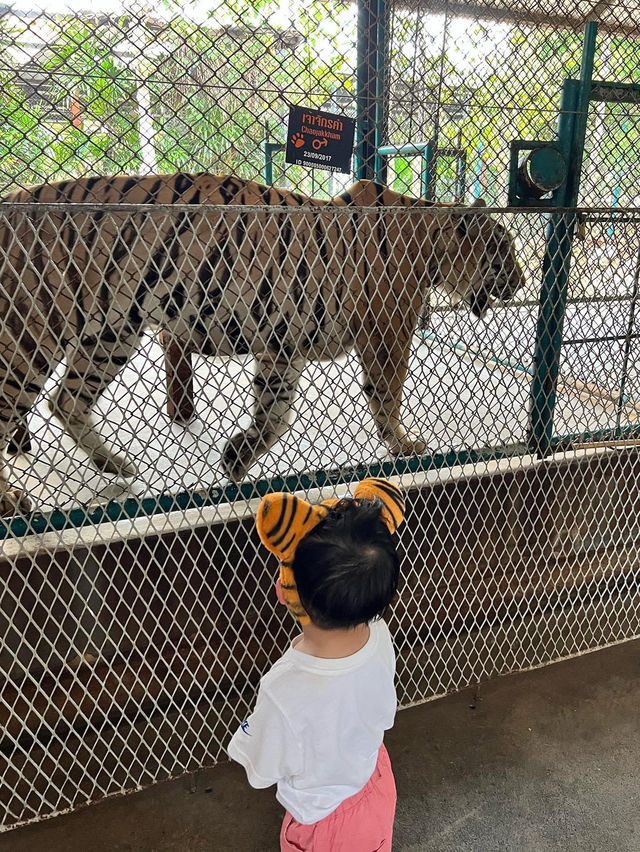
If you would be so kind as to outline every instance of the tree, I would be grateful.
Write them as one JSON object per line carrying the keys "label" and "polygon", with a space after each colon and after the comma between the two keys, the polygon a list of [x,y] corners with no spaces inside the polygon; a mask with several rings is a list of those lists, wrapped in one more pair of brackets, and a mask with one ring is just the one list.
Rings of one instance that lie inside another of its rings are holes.
{"label": "tree", "polygon": [[[46,96],[36,103],[7,71],[1,76],[0,117],[7,129],[0,141],[0,163],[5,185],[91,173],[133,172],[152,167],[163,173],[180,169],[231,172],[250,178],[262,177],[264,136],[284,143],[289,103],[326,108],[337,91],[342,92],[342,108],[355,112],[355,8],[333,0],[311,0],[289,13],[275,0],[214,0],[208,16],[196,22],[171,0],[167,0],[162,16],[49,17],[51,36],[36,61],[49,79]],[[462,147],[467,155],[467,192],[481,192],[489,203],[505,203],[510,142],[513,138],[555,138],[562,79],[578,74],[582,39],[579,33],[516,25],[472,23],[393,8],[386,70],[388,126],[384,142],[399,144],[437,138],[440,147]],[[591,169],[589,202],[608,204],[621,181],[638,184],[638,124],[625,106],[611,105],[590,116],[589,145],[586,168]],[[640,81],[637,42],[606,36],[598,53],[596,73],[625,82]],[[395,188],[412,193],[420,192],[420,162],[415,158],[395,158],[388,175]],[[305,191],[330,192],[331,180],[318,181],[308,169],[289,166],[275,178]],[[436,197],[451,199],[455,180],[455,162],[439,160]],[[1,18],[0,36],[5,46],[19,42],[21,33]]]}
{"label": "tree", "polygon": [[[0,175],[7,176],[0,183],[0,193],[16,182],[27,184],[38,180],[41,174],[49,172],[55,167],[47,155],[50,136],[43,124],[43,108],[29,104],[27,93],[16,83],[14,76],[8,70],[0,70],[0,123],[3,129],[0,135]],[[0,46],[5,50],[16,37],[15,28],[5,19],[0,18]]]}

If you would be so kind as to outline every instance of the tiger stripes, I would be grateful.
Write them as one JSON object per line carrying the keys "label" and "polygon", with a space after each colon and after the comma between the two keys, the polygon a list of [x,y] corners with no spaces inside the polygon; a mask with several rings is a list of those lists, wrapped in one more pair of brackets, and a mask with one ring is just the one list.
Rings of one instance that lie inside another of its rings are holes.
{"label": "tiger stripes", "polygon": [[[325,500],[315,506],[291,493],[278,492],[262,497],[256,516],[256,526],[260,539],[266,548],[277,556],[280,561],[279,579],[284,599],[291,614],[303,624],[308,624],[310,620],[299,598],[293,571],[295,552],[300,541],[326,517],[338,500],[334,498]],[[400,488],[383,478],[369,478],[359,482],[354,491],[354,499],[380,499],[382,503],[382,519],[392,534],[396,532],[405,515],[405,502]]]}
{"label": "tiger stripes", "polygon": [[[0,450],[17,430],[20,448],[28,446],[27,417],[48,376],[66,359],[65,373],[48,400],[50,410],[98,469],[109,474],[133,476],[137,469],[127,454],[111,451],[92,426],[91,410],[102,393],[136,351],[146,328],[163,328],[193,351],[222,358],[252,354],[255,360],[251,425],[230,437],[221,454],[225,474],[236,482],[290,428],[299,378],[308,360],[329,361],[354,350],[362,368],[362,386],[380,437],[392,454],[423,452],[425,441],[403,429],[400,410],[413,332],[430,288],[436,286],[481,315],[494,298],[509,299],[524,281],[509,233],[485,211],[437,211],[428,201],[410,198],[370,181],[360,181],[328,202],[231,176],[178,174],[167,176],[84,177],[15,191],[0,203],[0,391]],[[7,514],[30,508],[25,492],[9,487],[6,470],[0,470],[0,513]]]}

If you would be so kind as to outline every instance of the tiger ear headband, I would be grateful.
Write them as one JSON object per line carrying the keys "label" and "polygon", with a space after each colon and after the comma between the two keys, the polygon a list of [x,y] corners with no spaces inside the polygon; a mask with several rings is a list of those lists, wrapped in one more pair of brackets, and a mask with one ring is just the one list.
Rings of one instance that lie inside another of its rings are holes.
{"label": "tiger ear headband", "polygon": [[[332,507],[339,501],[335,498],[326,500],[316,505],[312,505],[290,493],[281,492],[267,495],[261,500],[256,517],[256,525],[262,543],[280,559],[280,582],[284,599],[289,610],[303,625],[311,622],[303,607],[298,594],[293,573],[294,555],[299,542],[318,524],[327,517]],[[354,491],[354,498],[367,499],[379,498],[382,502],[381,517],[391,533],[395,532],[404,519],[405,505],[401,490],[396,486],[381,478],[370,478],[359,482]]]}

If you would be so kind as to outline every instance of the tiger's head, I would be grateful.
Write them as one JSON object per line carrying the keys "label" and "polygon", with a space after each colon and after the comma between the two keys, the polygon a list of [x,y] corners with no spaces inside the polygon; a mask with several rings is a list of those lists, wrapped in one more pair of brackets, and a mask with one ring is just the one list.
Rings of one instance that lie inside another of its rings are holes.
{"label": "tiger's head", "polygon": [[430,264],[432,286],[449,296],[453,305],[463,301],[477,317],[482,318],[496,301],[508,302],[525,283],[525,276],[516,257],[514,239],[505,227],[482,209],[486,206],[482,199],[476,199],[469,208],[470,212],[452,212],[448,217],[442,217],[435,251]]}

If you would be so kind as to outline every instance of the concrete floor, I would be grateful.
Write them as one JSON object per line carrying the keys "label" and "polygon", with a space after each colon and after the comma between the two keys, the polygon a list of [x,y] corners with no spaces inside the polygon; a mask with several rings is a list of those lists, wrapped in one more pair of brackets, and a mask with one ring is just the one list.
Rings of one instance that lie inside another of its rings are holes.
{"label": "concrete floor", "polygon": [[[495,679],[477,691],[473,689],[400,713],[387,741],[395,771],[399,795],[394,846],[396,852],[504,852],[640,852],[640,640],[532,672]],[[271,790],[255,791],[247,786],[242,769],[234,765],[223,765],[197,775],[165,783],[128,797],[111,800],[68,815],[0,836],[0,852],[179,852],[275,852],[281,813]]]}

